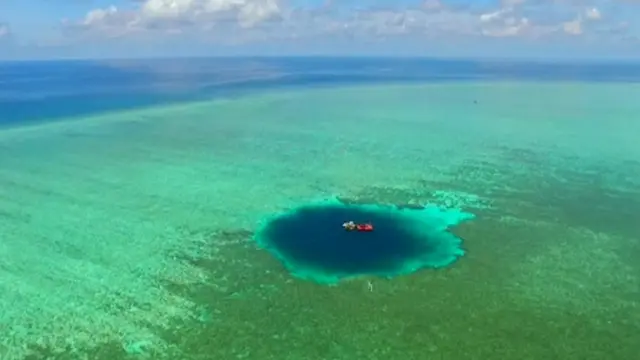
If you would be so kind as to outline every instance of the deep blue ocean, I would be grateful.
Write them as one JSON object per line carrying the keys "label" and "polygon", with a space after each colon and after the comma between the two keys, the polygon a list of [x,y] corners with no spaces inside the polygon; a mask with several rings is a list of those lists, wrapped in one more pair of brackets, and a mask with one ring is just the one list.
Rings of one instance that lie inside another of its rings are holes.
{"label": "deep blue ocean", "polygon": [[601,81],[640,82],[640,64],[590,64],[568,63],[554,64],[521,62],[372,58],[245,58],[63,61],[0,62],[0,126],[7,126],[60,119],[75,116],[176,102],[238,96],[250,92],[281,88],[320,86],[381,82],[437,82],[493,80],[510,81],[579,81],[596,82]]}

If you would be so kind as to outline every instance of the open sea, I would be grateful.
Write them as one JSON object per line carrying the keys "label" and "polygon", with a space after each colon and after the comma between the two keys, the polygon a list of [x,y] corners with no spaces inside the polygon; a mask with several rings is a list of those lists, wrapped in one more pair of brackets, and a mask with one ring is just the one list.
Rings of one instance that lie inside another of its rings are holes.
{"label": "open sea", "polygon": [[[166,360],[633,360],[640,351],[640,64],[551,63],[371,58],[224,58],[184,59],[14,62],[0,63],[0,360]],[[329,286],[297,277],[253,239],[259,223],[279,212],[332,196],[362,203],[432,205],[474,213],[475,218],[450,230],[463,241],[464,255],[451,265],[390,278],[364,275]]]}

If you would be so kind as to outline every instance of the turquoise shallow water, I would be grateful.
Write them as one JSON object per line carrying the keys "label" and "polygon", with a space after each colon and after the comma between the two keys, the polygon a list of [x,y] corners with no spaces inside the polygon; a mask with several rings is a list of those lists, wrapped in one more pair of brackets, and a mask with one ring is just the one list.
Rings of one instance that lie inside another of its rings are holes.
{"label": "turquoise shallow water", "polygon": [[[613,84],[488,82],[480,83],[345,86],[334,88],[274,92],[224,100],[205,101],[88,116],[28,127],[14,127],[0,132],[0,224],[0,297],[3,359],[136,359],[426,359],[631,359],[638,352],[640,271],[638,261],[640,232],[634,222],[640,206],[640,149],[636,140],[639,129],[640,102],[628,95],[639,93],[637,84]],[[332,194],[356,202],[434,204],[472,211],[478,218],[455,229],[468,253],[451,267],[387,280],[374,277],[353,279],[332,288],[292,278],[279,262],[250,239],[259,221],[269,215]]]}

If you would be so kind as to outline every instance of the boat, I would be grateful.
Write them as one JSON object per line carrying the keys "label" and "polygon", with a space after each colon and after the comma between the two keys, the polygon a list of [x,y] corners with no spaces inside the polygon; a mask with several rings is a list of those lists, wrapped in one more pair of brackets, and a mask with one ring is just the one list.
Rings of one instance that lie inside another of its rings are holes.
{"label": "boat", "polygon": [[343,223],[343,228],[347,231],[369,232],[370,232],[374,230],[373,224],[369,223],[356,223],[352,221],[350,221],[348,222]]}

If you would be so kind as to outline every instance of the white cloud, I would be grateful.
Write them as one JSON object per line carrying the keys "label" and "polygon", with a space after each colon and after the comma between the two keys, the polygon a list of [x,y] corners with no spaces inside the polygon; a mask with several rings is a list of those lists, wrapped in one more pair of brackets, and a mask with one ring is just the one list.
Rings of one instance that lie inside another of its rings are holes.
{"label": "white cloud", "polygon": [[262,22],[276,18],[282,15],[282,8],[279,0],[146,0],[142,5],[138,13],[142,23],[147,20],[179,20],[189,22],[210,22],[234,20],[240,25],[244,27],[250,27],[258,24]]}
{"label": "white cloud", "polygon": [[525,0],[502,0],[502,7],[493,11],[480,14],[479,19],[481,23],[481,34],[488,37],[509,37],[538,38],[551,35],[558,32],[560,26],[537,24],[528,17],[524,15],[520,7],[525,4]]}
{"label": "white cloud", "polygon": [[591,7],[584,10],[580,13],[573,19],[562,23],[562,28],[565,33],[574,36],[583,35],[585,32],[585,26],[588,26],[588,23],[601,20],[602,16],[601,12],[595,7]]}
{"label": "white cloud", "polygon": [[589,29],[584,23],[600,20],[602,16],[600,10],[594,7],[583,8],[576,17],[551,20],[529,15],[532,7],[548,6],[566,0],[502,0],[497,8],[481,13],[469,7],[455,7],[443,4],[440,0],[425,0],[420,6],[413,8],[367,8],[346,12],[336,3],[328,1],[316,8],[292,8],[283,0],[142,0],[136,8],[123,10],[114,7],[92,10],[82,20],[65,22],[67,33],[75,36],[86,37],[156,36],[160,34],[189,34],[211,42],[234,43],[274,39],[300,39],[323,36],[334,36],[375,39],[407,35],[441,39],[449,36],[538,38],[564,34],[580,35]]}
{"label": "white cloud", "polygon": [[506,26],[491,28],[483,29],[483,34],[487,36],[496,37],[505,37],[516,36],[521,35],[530,25],[530,21],[526,18],[522,18],[518,19],[512,18],[508,18],[505,22]]}
{"label": "white cloud", "polygon": [[115,6],[111,6],[105,9],[95,9],[88,12],[85,18],[82,22],[85,25],[90,25],[102,23],[107,21],[113,16],[118,14],[118,10]]}
{"label": "white cloud", "polygon": [[484,13],[480,15],[480,21],[483,22],[491,22],[502,19],[504,15],[508,14],[512,10],[509,8],[502,8],[504,9],[499,9],[495,11],[487,13]]}
{"label": "white cloud", "polygon": [[579,19],[575,19],[575,20],[564,22],[562,26],[565,33],[572,35],[581,35],[583,32],[582,21]]}
{"label": "white cloud", "polygon": [[141,14],[152,17],[176,17],[188,14],[189,12],[193,10],[197,2],[190,0],[148,0],[142,5]]}
{"label": "white cloud", "polygon": [[282,12],[279,0],[145,0],[136,8],[132,10],[122,10],[112,6],[102,9],[93,9],[79,22],[66,21],[65,26],[86,31],[99,32],[108,36],[117,36],[145,32],[181,32],[195,26],[206,29],[218,24],[232,24],[245,28],[249,28],[264,22],[281,16]]}
{"label": "white cloud", "polygon": [[11,30],[8,24],[2,23],[0,23],[0,39],[4,38],[8,38],[11,34]]}
{"label": "white cloud", "polygon": [[597,8],[593,7],[592,8],[586,9],[585,12],[585,16],[587,19],[594,20],[599,20],[602,18],[602,14],[601,13]]}

